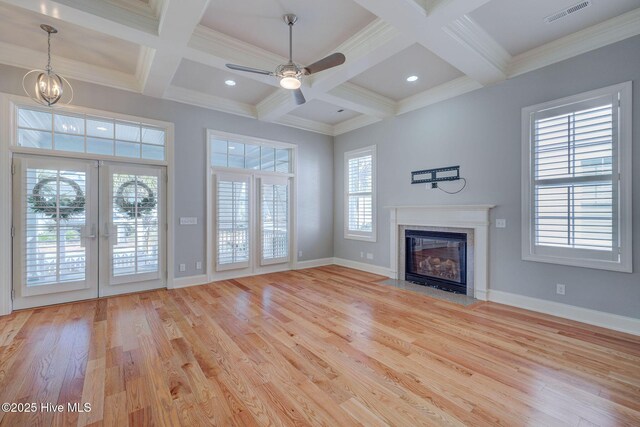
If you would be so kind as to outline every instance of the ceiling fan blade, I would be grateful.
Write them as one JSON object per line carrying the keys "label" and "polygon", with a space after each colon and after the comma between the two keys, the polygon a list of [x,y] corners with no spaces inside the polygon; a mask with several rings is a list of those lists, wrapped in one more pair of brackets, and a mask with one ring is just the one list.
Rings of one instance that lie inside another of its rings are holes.
{"label": "ceiling fan blade", "polygon": [[269,75],[269,76],[274,75],[274,73],[269,71],[238,65],[232,64],[226,64],[226,67],[230,69],[241,71],[254,73],[258,74]]}
{"label": "ceiling fan blade", "polygon": [[293,96],[295,101],[297,105],[301,105],[307,102],[303,94],[301,89],[297,89],[293,91]]}
{"label": "ceiling fan blade", "polygon": [[334,53],[304,68],[305,74],[311,74],[319,72],[342,64],[346,61],[345,55],[341,53]]}

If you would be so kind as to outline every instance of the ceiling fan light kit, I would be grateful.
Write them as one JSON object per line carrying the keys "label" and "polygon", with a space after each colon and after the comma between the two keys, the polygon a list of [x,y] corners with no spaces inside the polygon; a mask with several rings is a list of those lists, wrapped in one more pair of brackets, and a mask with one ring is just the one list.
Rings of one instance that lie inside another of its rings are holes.
{"label": "ceiling fan light kit", "polygon": [[47,65],[44,70],[36,69],[27,72],[23,78],[22,82],[25,93],[34,101],[42,105],[51,107],[58,103],[63,104],[69,104],[73,98],[73,90],[69,82],[63,77],[53,72],[51,64],[51,35],[58,32],[56,28],[46,24],[41,24],[41,29],[47,33],[48,41],[48,58]]}
{"label": "ceiling fan light kit", "polygon": [[310,75],[331,68],[341,65],[345,62],[346,58],[342,53],[334,53],[306,67],[302,67],[293,61],[293,25],[297,22],[298,18],[295,14],[286,14],[282,18],[289,28],[289,59],[288,63],[279,65],[274,72],[232,64],[225,64],[230,69],[240,71],[277,77],[281,87],[288,90],[292,90],[294,102],[299,105],[304,104],[306,101],[301,90],[302,80],[303,76]]}

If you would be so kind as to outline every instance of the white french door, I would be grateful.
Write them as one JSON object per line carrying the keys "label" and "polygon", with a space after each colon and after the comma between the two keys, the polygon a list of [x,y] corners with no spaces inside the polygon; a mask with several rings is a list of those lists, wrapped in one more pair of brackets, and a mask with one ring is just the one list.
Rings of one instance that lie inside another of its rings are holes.
{"label": "white french door", "polygon": [[220,272],[229,272],[228,276],[260,272],[267,272],[269,268],[276,268],[291,261],[290,179],[286,177],[262,174],[252,174],[225,172],[215,172],[214,190],[215,234],[215,271]]}
{"label": "white french door", "polygon": [[99,297],[166,287],[165,249],[166,245],[165,194],[164,185],[166,181],[164,167],[106,163],[101,167],[100,184],[100,204],[101,208],[100,235]]}
{"label": "white french door", "polygon": [[157,288],[165,286],[164,168],[122,165],[64,158],[15,155],[13,187],[14,200],[13,259],[13,308],[19,309],[60,303]]}

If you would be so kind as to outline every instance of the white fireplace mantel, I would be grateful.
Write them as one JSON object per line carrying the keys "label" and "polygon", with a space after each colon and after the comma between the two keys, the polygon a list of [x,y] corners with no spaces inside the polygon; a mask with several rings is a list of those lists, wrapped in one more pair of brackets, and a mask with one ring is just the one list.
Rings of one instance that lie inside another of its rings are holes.
{"label": "white fireplace mantel", "polygon": [[391,210],[390,226],[391,236],[390,240],[391,268],[397,279],[403,279],[398,277],[399,226],[416,226],[462,228],[474,230],[474,298],[481,300],[487,300],[487,294],[489,286],[488,279],[488,270],[489,242],[488,235],[490,223],[489,212],[496,205],[436,205],[432,206],[397,206],[387,207]]}

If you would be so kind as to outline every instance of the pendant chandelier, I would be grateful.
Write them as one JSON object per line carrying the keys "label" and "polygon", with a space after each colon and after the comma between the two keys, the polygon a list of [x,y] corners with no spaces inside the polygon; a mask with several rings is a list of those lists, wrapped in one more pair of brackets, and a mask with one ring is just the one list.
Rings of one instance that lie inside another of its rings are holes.
{"label": "pendant chandelier", "polygon": [[51,35],[58,32],[56,28],[42,23],[39,27],[48,34],[48,60],[45,70],[37,69],[27,72],[23,78],[23,88],[26,93],[31,99],[40,104],[50,107],[56,104],[69,104],[73,98],[73,90],[69,82],[63,77],[53,72],[51,65]]}

